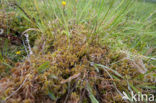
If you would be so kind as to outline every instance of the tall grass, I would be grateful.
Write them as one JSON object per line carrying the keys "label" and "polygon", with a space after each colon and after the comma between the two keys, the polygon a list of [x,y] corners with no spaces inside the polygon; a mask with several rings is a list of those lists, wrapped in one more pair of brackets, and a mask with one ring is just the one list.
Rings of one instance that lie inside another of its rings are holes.
{"label": "tall grass", "polygon": [[[86,27],[91,28],[93,33],[105,31],[103,30],[112,28],[120,22],[122,18],[122,16],[126,14],[127,12],[127,7],[128,9],[132,2],[132,0],[123,0],[115,2],[115,0],[96,0],[98,1],[91,0],[87,1],[89,0],[66,0],[67,4],[67,5],[63,7],[61,3],[63,1],[59,0],[40,0],[40,2],[37,0],[23,0],[21,5],[24,10],[30,15],[33,13],[32,17],[35,21],[36,23],[35,25],[45,34],[50,26],[56,27],[63,28],[66,33],[69,34],[70,32],[71,27],[74,25],[86,25]],[[21,15],[23,16],[30,21],[29,18],[24,15],[21,14],[20,10],[17,11],[19,11],[19,15]],[[20,2],[17,2],[18,5],[20,5]],[[54,22],[52,24],[52,21],[56,21]],[[28,5],[29,3],[29,7]]]}
{"label": "tall grass", "polygon": [[[16,0],[17,7],[16,8],[17,15],[22,18],[24,17],[29,23],[29,28],[38,28],[41,34],[48,36],[51,38],[55,37],[55,35],[60,34],[65,34],[69,37],[71,37],[73,28],[78,27],[83,25],[86,28],[89,39],[93,38],[98,35],[103,42],[104,43],[110,43],[110,47],[114,49],[127,49],[131,48],[133,50],[137,49],[141,54],[145,55],[150,48],[155,49],[156,45],[154,41],[156,38],[156,33],[155,29],[156,21],[155,17],[156,15],[156,4],[152,3],[145,2],[138,0],[65,0],[66,4],[64,7],[62,4],[62,0]],[[155,53],[151,53],[147,55],[155,57]],[[9,3],[10,2],[4,1],[5,2]]]}

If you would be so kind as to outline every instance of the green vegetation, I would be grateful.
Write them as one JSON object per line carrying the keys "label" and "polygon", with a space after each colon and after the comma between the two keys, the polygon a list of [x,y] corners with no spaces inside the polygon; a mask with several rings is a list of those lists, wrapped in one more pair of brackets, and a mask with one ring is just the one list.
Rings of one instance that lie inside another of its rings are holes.
{"label": "green vegetation", "polygon": [[0,102],[15,103],[91,103],[100,103],[117,102],[122,103],[131,101],[122,99],[123,91],[130,96],[131,91],[151,94],[155,91],[156,74],[156,12],[156,3],[152,2],[143,2],[143,0],[64,0],[66,1],[58,0],[16,0],[12,1],[8,0],[1,0],[0,5],[0,51],[1,49],[0,58]]}

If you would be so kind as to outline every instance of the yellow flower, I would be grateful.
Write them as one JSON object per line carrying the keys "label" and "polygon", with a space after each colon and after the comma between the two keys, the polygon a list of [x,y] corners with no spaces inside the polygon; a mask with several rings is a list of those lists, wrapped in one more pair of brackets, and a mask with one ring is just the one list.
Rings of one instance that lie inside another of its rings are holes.
{"label": "yellow flower", "polygon": [[64,1],[62,1],[62,5],[65,6],[66,6],[66,2]]}
{"label": "yellow flower", "polygon": [[17,51],[16,53],[17,55],[21,54],[21,51]]}

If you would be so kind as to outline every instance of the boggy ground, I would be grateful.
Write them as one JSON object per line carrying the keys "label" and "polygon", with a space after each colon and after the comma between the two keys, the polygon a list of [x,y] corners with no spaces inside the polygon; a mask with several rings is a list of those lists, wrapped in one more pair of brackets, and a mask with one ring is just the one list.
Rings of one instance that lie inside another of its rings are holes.
{"label": "boggy ground", "polygon": [[[128,83],[136,86],[146,82],[152,84],[152,78],[148,74],[148,79],[138,77],[143,74],[137,69],[142,67],[136,60],[134,66],[134,61],[128,59],[126,54],[122,53],[118,53],[110,50],[106,45],[101,45],[98,39],[95,39],[90,42],[87,42],[88,37],[84,34],[72,34],[72,38],[65,35],[58,35],[48,48],[46,53],[34,51],[34,54],[32,55],[23,62],[16,63],[16,65],[11,69],[11,73],[1,78],[0,83],[0,98],[1,102],[14,103],[79,103],[86,103],[95,102],[99,101],[99,103],[111,103],[114,101],[121,103],[125,102],[121,97],[120,92],[128,90]],[[155,68],[147,64],[146,68],[150,69]],[[43,49],[40,45],[37,50],[41,50]],[[140,88],[136,88],[141,91],[147,91]]]}

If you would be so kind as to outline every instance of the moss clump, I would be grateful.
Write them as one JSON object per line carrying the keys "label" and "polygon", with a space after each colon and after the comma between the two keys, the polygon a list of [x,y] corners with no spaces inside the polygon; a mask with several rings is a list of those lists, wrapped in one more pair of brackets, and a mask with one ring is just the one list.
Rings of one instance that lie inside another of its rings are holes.
{"label": "moss clump", "polygon": [[[113,62],[116,62],[124,58],[127,55],[124,55],[112,52],[107,46],[102,46],[95,41],[91,43],[86,42],[87,38],[86,35],[79,35],[73,34],[71,38],[67,38],[67,36],[57,36],[52,46],[54,49],[45,54],[41,54],[39,53],[31,56],[29,59],[17,64],[13,69],[12,67],[12,72],[8,79],[4,78],[0,80],[0,98],[7,101],[9,103],[42,103],[40,102],[47,103],[51,102],[64,103],[62,102],[75,103],[82,102],[87,103],[91,102],[91,96],[90,98],[91,92],[100,103],[106,103],[115,101],[118,102],[123,102],[120,96],[116,90],[113,84],[115,82],[119,90],[124,90],[127,86],[126,80],[122,79],[123,78],[117,77],[120,79],[112,79],[103,69],[99,67],[98,70],[90,63],[95,63],[105,65],[117,71],[125,77],[128,75],[130,79],[134,78],[140,73],[134,67],[131,62],[126,59],[120,62],[116,63],[112,65]],[[144,81],[135,81],[137,82],[131,80],[130,82],[136,85]],[[90,85],[91,91],[87,90]],[[111,74],[115,75],[110,71]]]}

